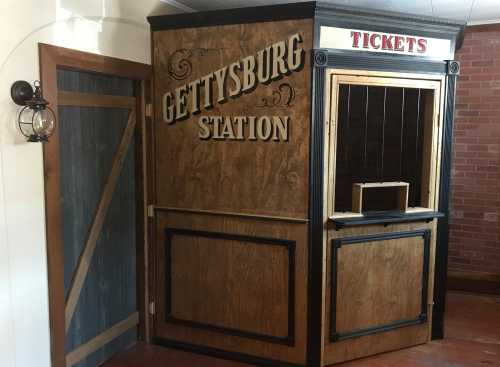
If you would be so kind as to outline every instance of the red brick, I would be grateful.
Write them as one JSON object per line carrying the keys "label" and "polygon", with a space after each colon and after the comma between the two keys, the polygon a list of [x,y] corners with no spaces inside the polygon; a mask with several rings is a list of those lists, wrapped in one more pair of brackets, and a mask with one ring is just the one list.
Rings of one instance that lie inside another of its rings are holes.
{"label": "red brick", "polygon": [[449,268],[466,271],[500,272],[500,31],[476,32],[470,31],[466,33],[463,46],[456,56],[461,63],[461,75],[457,84],[457,93],[454,135],[452,183],[451,188],[450,241]]}

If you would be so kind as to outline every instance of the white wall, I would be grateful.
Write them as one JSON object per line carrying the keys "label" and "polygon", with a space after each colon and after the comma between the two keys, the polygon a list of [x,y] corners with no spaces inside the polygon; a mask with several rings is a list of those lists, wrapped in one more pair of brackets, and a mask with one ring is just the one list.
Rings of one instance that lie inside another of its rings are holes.
{"label": "white wall", "polygon": [[154,0],[0,0],[0,259],[0,364],[4,367],[50,367],[50,350],[44,204],[44,189],[42,148],[40,143],[25,143],[16,129],[15,120],[18,107],[10,100],[10,85],[17,79],[32,81],[39,78],[38,51],[38,42],[42,42],[145,63],[150,63],[149,28],[145,20],[146,14],[165,13],[175,10]]}

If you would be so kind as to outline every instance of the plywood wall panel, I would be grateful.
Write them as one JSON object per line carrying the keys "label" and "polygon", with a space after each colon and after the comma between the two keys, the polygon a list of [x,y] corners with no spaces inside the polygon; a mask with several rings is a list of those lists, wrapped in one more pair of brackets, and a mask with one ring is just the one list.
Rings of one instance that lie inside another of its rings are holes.
{"label": "plywood wall panel", "polygon": [[[243,335],[239,336],[223,330],[209,330],[205,328],[167,320],[168,298],[160,297],[157,305],[156,326],[156,337],[169,339],[267,358],[302,364],[306,356],[307,310],[307,224],[242,218],[225,218],[204,214],[168,212],[159,212],[157,216],[157,240],[158,252],[163,252],[167,243],[165,228],[174,228],[192,231],[208,231],[221,234],[236,234],[243,236],[272,239],[276,245],[234,240],[213,240],[192,236],[179,236],[173,243],[175,248],[171,253],[170,262],[175,273],[171,280],[172,288],[171,298],[172,306],[171,314],[177,318],[236,329],[284,339],[287,335],[288,317],[292,317],[293,325],[290,342]],[[164,293],[167,280],[168,262],[160,261],[157,275],[157,293]],[[280,242],[289,241],[295,244],[292,279],[288,273],[290,257],[286,246],[279,246]],[[294,285],[292,293],[288,287],[290,281]],[[201,292],[196,296],[193,292]],[[193,247],[199,247],[197,252]]]}
{"label": "plywood wall panel", "polygon": [[[422,277],[424,254],[424,239],[419,235],[405,238],[359,243],[338,248],[338,261],[337,270],[332,264],[332,249],[331,240],[375,235],[380,236],[392,234],[429,231],[429,263],[427,288],[423,291],[427,293],[428,304],[432,298],[432,286],[435,245],[435,223],[422,223],[398,224],[386,226],[381,225],[347,228],[340,230],[328,229],[329,242],[326,249],[327,257],[326,307],[325,322],[325,365],[328,365],[379,353],[403,348],[427,342],[430,337],[429,325],[432,318],[432,307],[427,304],[427,322],[363,336],[332,342],[331,337],[331,313],[336,312],[338,333],[347,332],[382,325],[387,325],[398,321],[418,318],[421,308],[423,282]],[[332,307],[331,296],[334,281],[333,276],[335,269],[337,276],[337,307]]]}
{"label": "plywood wall panel", "polygon": [[[155,73],[155,92],[157,205],[161,206],[286,216],[306,218],[308,209],[308,166],[311,91],[309,62],[313,27],[312,20],[286,21],[194,28],[154,32],[153,38]],[[250,93],[244,94],[221,105],[215,104],[214,108],[170,125],[162,121],[162,98],[163,94],[237,61],[279,41],[287,39],[298,32],[304,41],[300,44],[305,51],[305,63],[300,72],[296,72],[268,84],[262,84]],[[288,142],[261,141],[199,140],[198,119],[202,116],[290,116],[290,138]]]}

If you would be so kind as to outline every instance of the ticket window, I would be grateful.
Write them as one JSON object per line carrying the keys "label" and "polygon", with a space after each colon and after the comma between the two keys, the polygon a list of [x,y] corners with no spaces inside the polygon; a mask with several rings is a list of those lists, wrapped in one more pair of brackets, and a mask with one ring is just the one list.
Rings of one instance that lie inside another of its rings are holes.
{"label": "ticket window", "polygon": [[396,212],[409,213],[431,211],[436,209],[436,200],[439,127],[440,81],[396,78],[347,75],[331,75],[331,111],[329,177],[329,216],[333,218],[380,214]]}
{"label": "ticket window", "polygon": [[327,152],[329,165],[327,180],[329,220],[327,228],[326,255],[327,259],[325,341],[325,365],[332,364],[424,343],[429,340],[432,315],[432,287],[436,227],[438,186],[441,92],[441,80],[402,78],[390,76],[372,76],[366,75],[330,74],[330,108]]}

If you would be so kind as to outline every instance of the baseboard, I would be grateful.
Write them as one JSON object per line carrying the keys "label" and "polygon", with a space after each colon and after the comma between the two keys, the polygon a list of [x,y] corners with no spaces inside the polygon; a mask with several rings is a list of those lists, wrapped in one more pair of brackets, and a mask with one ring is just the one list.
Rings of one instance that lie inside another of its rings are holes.
{"label": "baseboard", "polygon": [[491,294],[500,295],[500,274],[458,271],[450,270],[448,273],[448,277],[447,286],[448,290],[456,290],[469,292]]}

